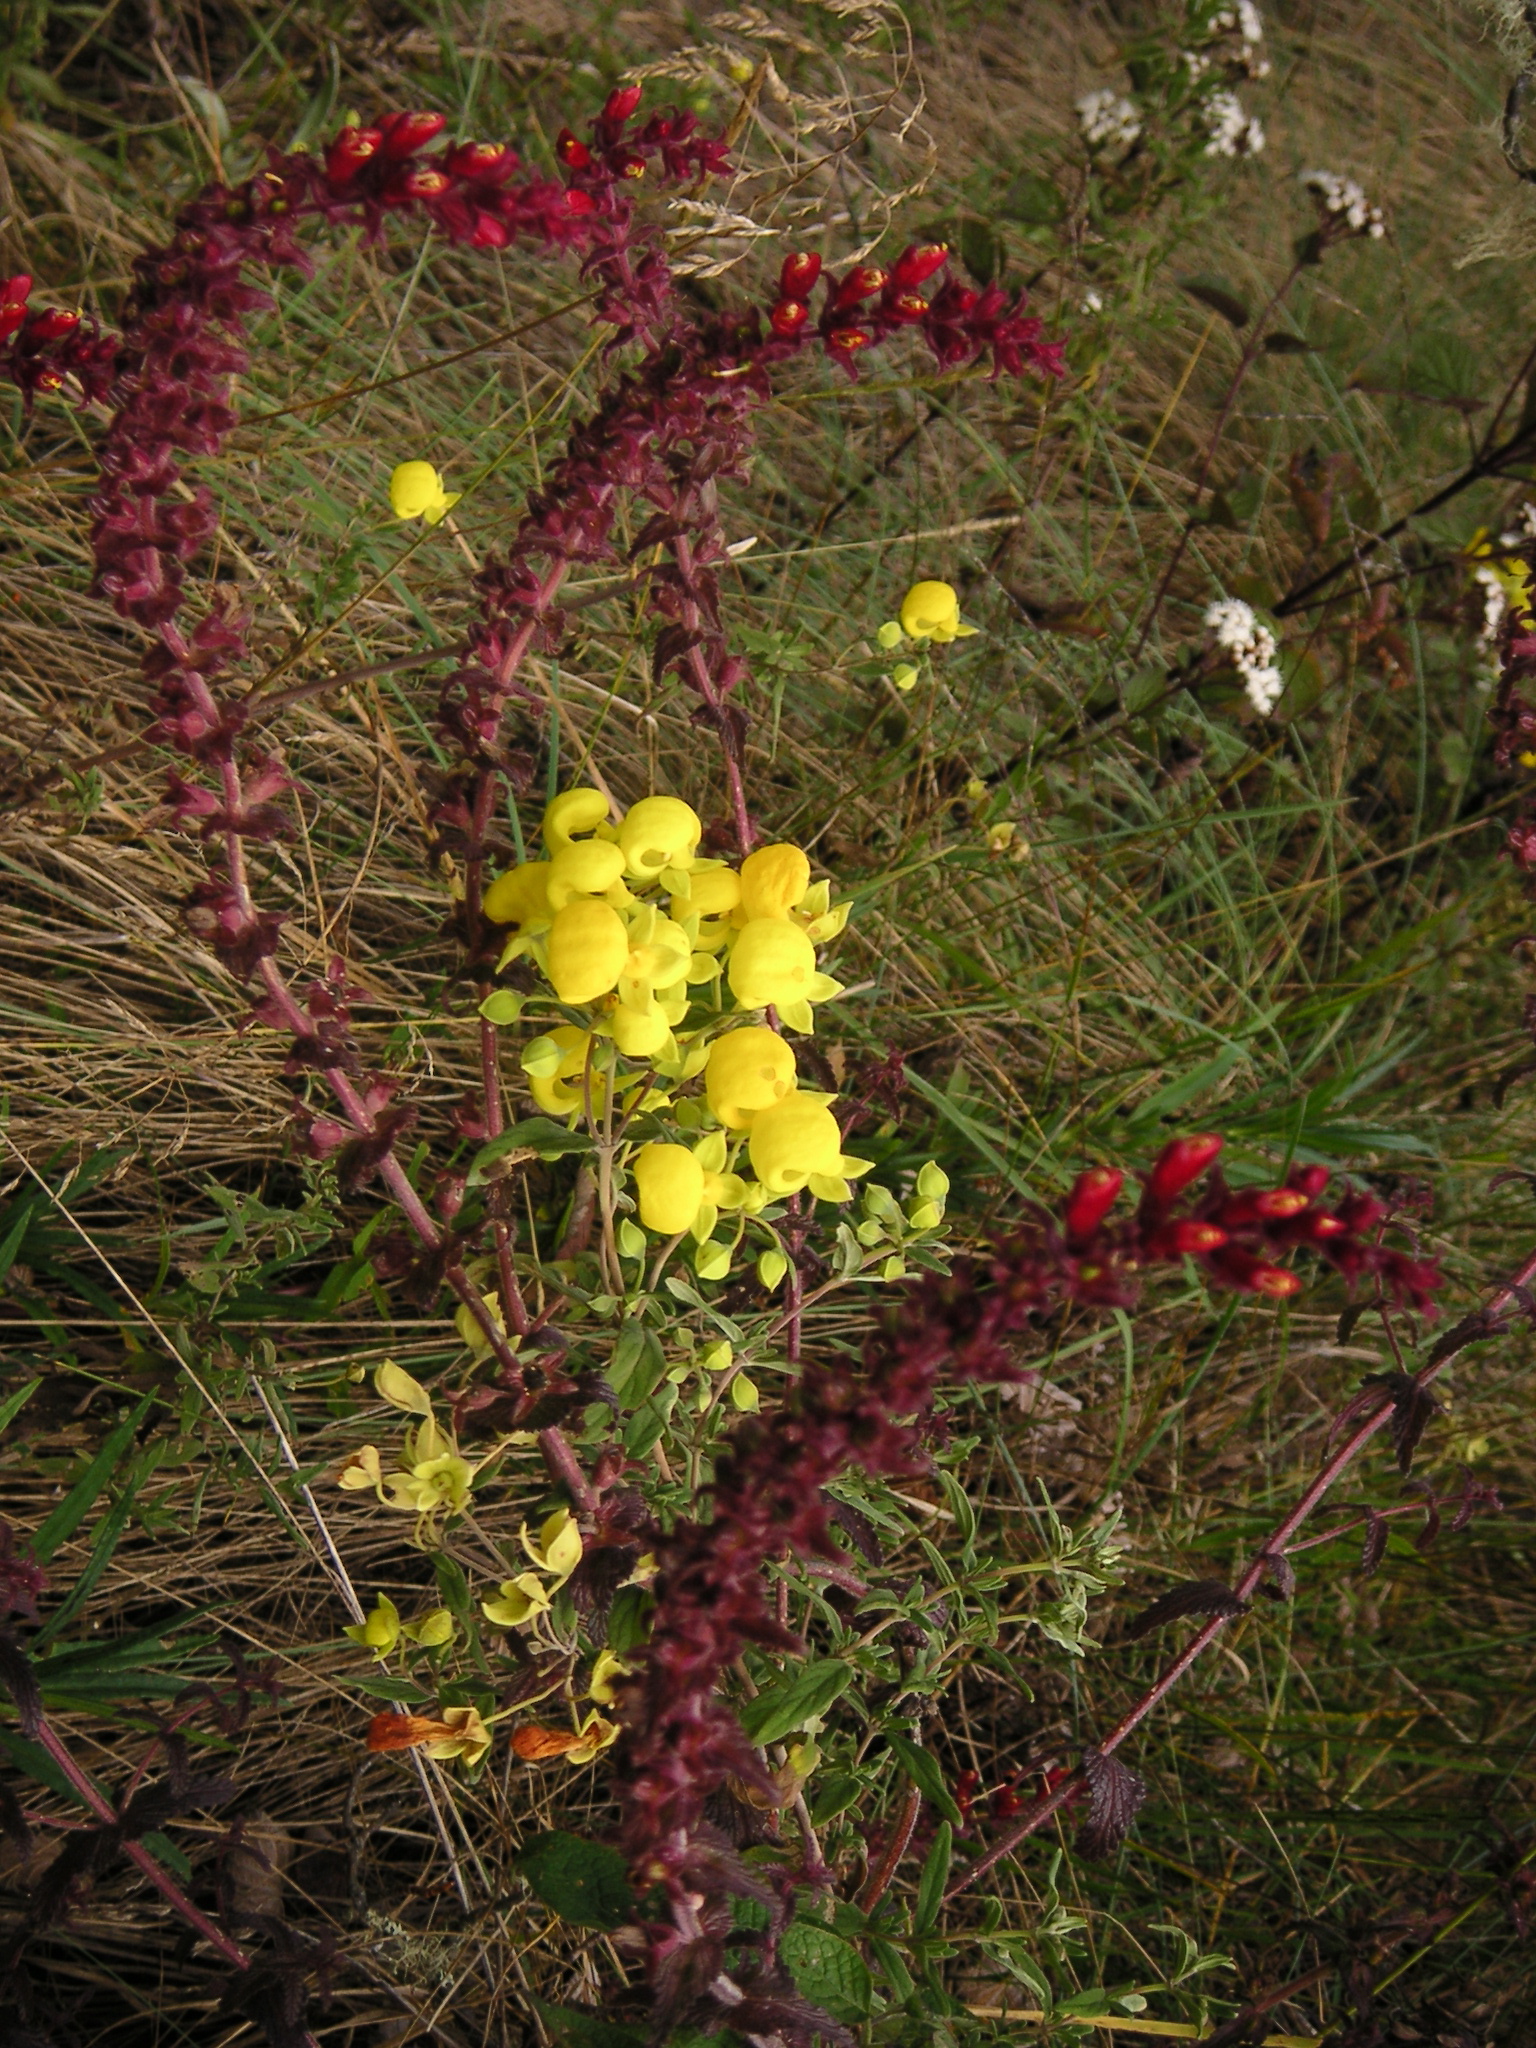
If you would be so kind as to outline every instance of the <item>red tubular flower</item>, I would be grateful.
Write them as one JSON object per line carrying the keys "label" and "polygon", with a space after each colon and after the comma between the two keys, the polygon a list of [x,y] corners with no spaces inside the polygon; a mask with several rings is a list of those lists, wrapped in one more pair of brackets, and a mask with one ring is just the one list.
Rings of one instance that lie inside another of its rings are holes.
{"label": "red tubular flower", "polygon": [[883,309],[888,316],[903,324],[915,324],[926,318],[929,308],[928,302],[920,292],[909,291],[886,296]]}
{"label": "red tubular flower", "polygon": [[28,341],[41,343],[58,339],[72,332],[80,323],[80,313],[58,309],[49,309],[34,315],[28,323]]}
{"label": "red tubular flower", "polygon": [[612,167],[616,176],[629,180],[636,180],[644,176],[647,168],[644,158],[632,150],[627,150],[616,153],[612,161]]}
{"label": "red tubular flower", "polygon": [[383,142],[383,135],[380,129],[348,126],[332,143],[324,156],[326,176],[332,184],[345,184],[355,177],[361,168],[377,154]]}
{"label": "red tubular flower", "polygon": [[910,291],[927,282],[948,260],[949,250],[945,244],[910,245],[898,259],[892,271],[891,283],[898,291]]}
{"label": "red tubular flower", "polygon": [[822,256],[813,252],[796,252],[786,257],[781,268],[778,287],[782,298],[806,301],[818,281],[822,268]]}
{"label": "red tubular flower", "polygon": [[604,122],[620,125],[628,121],[639,105],[643,92],[642,84],[635,84],[614,89],[604,106],[601,118]]}
{"label": "red tubular flower", "polygon": [[569,168],[576,170],[590,169],[594,161],[591,149],[568,128],[563,128],[558,134],[555,145],[555,155]]}
{"label": "red tubular flower", "polygon": [[429,165],[412,165],[391,178],[386,189],[386,200],[394,203],[422,200],[435,200],[450,189],[451,179],[441,171]]}
{"label": "red tubular flower", "polygon": [[500,184],[518,168],[519,160],[516,153],[509,145],[478,142],[461,143],[449,151],[444,159],[443,168],[451,175],[478,184]]}
{"label": "red tubular flower", "polygon": [[4,340],[21,327],[27,316],[27,301],[32,283],[31,275],[19,274],[0,282],[0,341]]}
{"label": "red tubular flower", "polygon": [[1152,1231],[1144,1241],[1143,1252],[1147,1258],[1174,1258],[1207,1253],[1227,1243],[1227,1232],[1217,1224],[1191,1219],[1179,1219]]}
{"label": "red tubular flower", "polygon": [[772,309],[769,316],[770,324],[776,333],[787,338],[799,333],[809,319],[809,307],[800,299],[781,299]]}
{"label": "red tubular flower", "polygon": [[1208,1134],[1173,1140],[1155,1162],[1147,1181],[1143,1207],[1164,1208],[1207,1169],[1223,1149],[1224,1141],[1220,1136]]}
{"label": "red tubular flower", "polygon": [[435,113],[402,111],[385,116],[379,123],[383,155],[390,161],[402,160],[413,156],[440,134],[446,125],[446,116]]}
{"label": "red tubular flower", "polygon": [[845,310],[884,289],[887,282],[887,273],[877,266],[858,265],[835,283],[831,308],[835,311]]}
{"label": "red tubular flower", "polygon": [[873,345],[875,337],[871,330],[858,327],[847,327],[832,330],[826,337],[826,347],[840,354],[851,355]]}
{"label": "red tubular flower", "polygon": [[1069,1240],[1085,1240],[1095,1231],[1115,1202],[1124,1183],[1125,1174],[1117,1169],[1093,1168],[1079,1175],[1068,1197],[1063,1213],[1063,1222]]}

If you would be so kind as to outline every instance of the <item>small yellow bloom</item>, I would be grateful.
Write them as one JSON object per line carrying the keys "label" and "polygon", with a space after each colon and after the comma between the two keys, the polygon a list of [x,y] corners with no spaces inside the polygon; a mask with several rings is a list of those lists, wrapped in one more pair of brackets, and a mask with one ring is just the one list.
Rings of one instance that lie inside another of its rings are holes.
{"label": "small yellow bloom", "polygon": [[[593,1034],[573,1024],[562,1024],[525,1047],[521,1062],[530,1092],[538,1106],[551,1115],[562,1116],[584,1107],[589,1047],[593,1044]],[[594,1111],[602,1106],[605,1093],[605,1077],[594,1069],[589,1083]]]}
{"label": "small yellow bloom", "polygon": [[914,688],[919,678],[919,670],[911,664],[898,664],[892,672],[892,682],[897,689],[903,692],[909,692]]}
{"label": "small yellow bloom", "polygon": [[740,907],[742,924],[756,919],[785,917],[804,895],[810,884],[810,863],[802,849],[790,844],[775,844],[758,849],[743,861],[740,872]]}
{"label": "small yellow bloom", "polygon": [[552,1512],[543,1522],[537,1540],[530,1536],[526,1524],[521,1525],[519,1533],[523,1547],[535,1565],[562,1585],[582,1560],[583,1544],[579,1528],[567,1507]]}
{"label": "small yellow bloom", "polygon": [[675,797],[649,797],[633,805],[618,828],[618,842],[623,851],[629,875],[642,882],[654,881],[668,870],[686,877],[702,834],[702,823],[693,808]]}
{"label": "small yellow bloom", "polygon": [[354,1642],[373,1651],[374,1655],[381,1660],[387,1657],[395,1648],[402,1632],[399,1611],[388,1597],[381,1593],[376,1595],[374,1608],[363,1623],[345,1626],[343,1633]]}
{"label": "small yellow bloom", "polygon": [[654,905],[646,904],[634,916],[629,928],[627,952],[616,979],[621,1003],[641,1015],[649,1015],[657,994],[684,983],[693,949],[684,927],[659,911]]}
{"label": "small yellow bloom", "polygon": [[1536,752],[1528,751],[1522,751],[1518,757],[1519,764],[1527,768],[1536,768]]}
{"label": "small yellow bloom", "polygon": [[749,1151],[753,1167],[760,1181],[775,1194],[789,1194],[805,1187],[813,1174],[831,1177],[840,1173],[842,1135],[824,1097],[798,1092],[756,1114],[749,1135]]}
{"label": "small yellow bloom", "polygon": [[629,892],[620,886],[615,901],[615,885],[620,885],[625,866],[624,854],[618,845],[604,840],[575,841],[559,851],[550,865],[547,888],[549,907],[555,913],[578,896],[604,896],[616,908],[629,899]]}
{"label": "small yellow bloom", "polygon": [[588,787],[579,787],[559,793],[548,804],[543,815],[542,830],[546,847],[552,856],[573,842],[577,836],[595,833],[601,838],[614,836],[607,824],[609,813],[608,801],[599,790]]}
{"label": "small yellow bloom", "polygon": [[524,863],[496,877],[483,892],[482,908],[486,917],[495,923],[512,924],[521,927],[547,921],[553,913],[549,899],[549,882],[553,870],[551,862],[540,861]]}
{"label": "small yellow bloom", "polygon": [[620,1052],[632,1059],[645,1059],[666,1052],[672,1037],[672,1026],[659,1003],[646,1014],[619,1003],[608,1014],[605,1024]]}
{"label": "small yellow bloom", "polygon": [[632,1674],[636,1667],[605,1648],[596,1659],[588,1687],[588,1697],[602,1706],[612,1706],[615,1702],[615,1680]]}
{"label": "small yellow bloom", "polygon": [[452,1640],[455,1626],[452,1614],[446,1607],[437,1607],[413,1623],[402,1625],[400,1632],[403,1637],[424,1648],[441,1647]]}
{"label": "small yellow bloom", "polygon": [[379,1451],[373,1445],[366,1445],[343,1461],[336,1473],[336,1483],[344,1490],[372,1489],[383,1500],[383,1477]]}
{"label": "small yellow bloom", "polygon": [[529,1571],[500,1584],[499,1597],[482,1600],[482,1612],[494,1625],[519,1628],[540,1613],[548,1611],[552,1603],[552,1591],[536,1573]]}
{"label": "small yellow bloom", "polygon": [[697,950],[706,953],[717,952],[729,936],[731,916],[742,900],[742,878],[730,868],[721,867],[690,875],[690,893],[686,896],[674,894],[669,905],[674,919],[683,922],[696,918],[698,922],[693,942]]}
{"label": "small yellow bloom", "polygon": [[731,952],[728,972],[729,986],[743,1008],[786,1005],[810,1000],[817,973],[815,950],[810,938],[796,926],[779,916],[753,919],[741,928]]}
{"label": "small yellow bloom", "polygon": [[445,1708],[441,1716],[443,1732],[423,1744],[428,1756],[440,1761],[458,1758],[471,1768],[478,1764],[491,1747],[493,1738],[478,1710],[472,1705]]}
{"label": "small yellow bloom", "polygon": [[710,1045],[705,1072],[706,1099],[713,1114],[729,1130],[749,1128],[756,1114],[793,1093],[796,1085],[796,1064],[793,1049],[783,1037],[764,1026],[746,1026],[715,1039]]}
{"label": "small yellow bloom", "polygon": [[910,588],[901,606],[900,621],[902,630],[911,639],[922,641],[930,640],[945,643],[974,634],[978,629],[965,624],[960,619],[958,594],[950,584],[938,581],[923,581]]}
{"label": "small yellow bloom", "polygon": [[548,977],[561,1001],[572,1004],[588,1003],[614,990],[630,951],[629,937],[621,916],[607,902],[579,897],[557,912],[548,936]]}
{"label": "small yellow bloom", "polygon": [[697,1157],[684,1146],[653,1141],[643,1146],[633,1161],[641,1221],[658,1235],[672,1236],[691,1229],[704,1198],[704,1169]]}
{"label": "small yellow bloom", "polygon": [[620,1729],[618,1724],[610,1721],[593,1709],[580,1725],[577,1743],[565,1753],[565,1761],[573,1765],[584,1765],[591,1762],[618,1739]]}
{"label": "small yellow bloom", "polygon": [[394,1507],[415,1512],[422,1521],[431,1523],[440,1513],[460,1513],[469,1501],[474,1467],[455,1451],[449,1450],[432,1457],[417,1459],[407,1471],[388,1475],[385,1483]]}
{"label": "small yellow bloom", "polygon": [[394,516],[402,521],[420,518],[429,526],[436,526],[463,494],[445,492],[441,476],[433,466],[425,461],[415,460],[398,465],[391,474],[389,496]]}
{"label": "small yellow bloom", "polygon": [[1017,826],[1014,822],[1005,820],[994,823],[986,829],[986,843],[990,853],[998,854],[1008,850],[1013,845],[1017,832]]}

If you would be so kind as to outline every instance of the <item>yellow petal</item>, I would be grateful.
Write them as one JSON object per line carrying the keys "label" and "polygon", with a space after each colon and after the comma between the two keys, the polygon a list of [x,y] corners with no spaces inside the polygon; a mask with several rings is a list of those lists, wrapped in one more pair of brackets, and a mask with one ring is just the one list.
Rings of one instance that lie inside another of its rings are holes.
{"label": "yellow petal", "polygon": [[375,1387],[380,1397],[393,1406],[406,1412],[424,1416],[431,1414],[431,1399],[426,1389],[410,1375],[391,1361],[385,1361],[375,1373]]}

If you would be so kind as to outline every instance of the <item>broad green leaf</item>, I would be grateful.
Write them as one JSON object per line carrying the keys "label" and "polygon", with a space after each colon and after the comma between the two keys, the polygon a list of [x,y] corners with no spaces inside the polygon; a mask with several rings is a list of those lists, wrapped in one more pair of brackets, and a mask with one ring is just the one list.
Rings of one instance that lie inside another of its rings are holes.
{"label": "broad green leaf", "polygon": [[591,2011],[549,2004],[535,1998],[534,2004],[552,2039],[559,2044],[568,2044],[568,2048],[644,2048],[650,2037],[648,2028],[608,2020]]}
{"label": "broad green leaf", "polygon": [[920,1936],[931,1933],[937,1924],[949,1876],[952,1856],[953,1832],[949,1822],[941,1820],[921,1874],[913,1918],[913,1934]]}
{"label": "broad green leaf", "polygon": [[[17,1388],[0,1403],[0,1432],[7,1427],[41,1383],[41,1379],[34,1379]],[[5,1269],[0,1263],[0,1273]]]}
{"label": "broad green leaf", "polygon": [[814,1661],[767,1688],[741,1710],[742,1725],[753,1743],[763,1746],[782,1740],[785,1736],[803,1727],[807,1721],[825,1712],[847,1687],[853,1676],[852,1667],[840,1658]]}
{"label": "broad green leaf", "polygon": [[636,1904],[624,1858],[614,1848],[556,1830],[534,1838],[516,1858],[516,1869],[541,1901],[569,1924],[612,1931],[634,1917]]}
{"label": "broad green leaf", "polygon": [[592,1140],[583,1132],[571,1130],[546,1118],[535,1117],[519,1123],[490,1140],[477,1151],[471,1163],[467,1178],[469,1186],[480,1184],[489,1168],[512,1152],[527,1152],[545,1160],[592,1150]]}
{"label": "broad green leaf", "polygon": [[869,2017],[874,1991],[869,1971],[856,1949],[839,1935],[813,1921],[797,1920],[784,1932],[779,1945],[779,1955],[802,1995],[840,2021],[855,2023]]}

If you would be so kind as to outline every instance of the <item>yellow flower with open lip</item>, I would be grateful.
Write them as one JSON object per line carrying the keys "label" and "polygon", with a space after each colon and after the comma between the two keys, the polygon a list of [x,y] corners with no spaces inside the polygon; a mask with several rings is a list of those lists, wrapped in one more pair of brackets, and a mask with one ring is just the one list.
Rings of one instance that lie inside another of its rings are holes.
{"label": "yellow flower with open lip", "polygon": [[467,1504],[476,1467],[459,1453],[454,1441],[428,1415],[415,1430],[407,1430],[404,1441],[402,1470],[386,1475],[384,1482],[389,1505],[416,1513],[422,1524],[434,1524],[441,1515],[461,1512]]}
{"label": "yellow flower with open lip", "polygon": [[[1533,613],[1532,570],[1526,561],[1513,555],[1499,554],[1496,558],[1484,560],[1481,573],[1492,576],[1513,611],[1528,623]],[[1473,559],[1495,557],[1495,541],[1489,528],[1479,527],[1465,546],[1464,554]]]}
{"label": "yellow flower with open lip", "polygon": [[740,923],[763,918],[783,918],[801,900],[810,884],[810,863],[804,852],[793,844],[779,843],[757,849],[743,861],[740,872]]}
{"label": "yellow flower with open lip", "polygon": [[813,1003],[830,999],[841,993],[842,984],[817,970],[814,944],[806,931],[787,918],[768,917],[749,920],[737,934],[729,957],[728,982],[742,1009],[773,1006],[789,1028],[805,1032],[814,1030]]}
{"label": "yellow flower with open lip", "polygon": [[547,939],[547,975],[562,1003],[586,1004],[614,990],[630,951],[629,934],[619,913],[608,903],[589,897],[576,897],[556,912]]}
{"label": "yellow flower with open lip", "polygon": [[560,1507],[544,1519],[537,1539],[531,1536],[525,1523],[520,1525],[519,1536],[524,1549],[538,1568],[555,1579],[556,1585],[563,1584],[581,1561],[584,1548],[579,1528],[569,1509]]}
{"label": "yellow flower with open lip", "polygon": [[602,1706],[613,1706],[616,1697],[615,1680],[633,1674],[637,1667],[608,1649],[604,1649],[598,1654],[589,1680],[587,1696]]}
{"label": "yellow flower with open lip", "polygon": [[515,925],[520,928],[547,923],[552,914],[549,896],[549,881],[553,871],[551,862],[540,861],[523,863],[497,876],[484,891],[481,904],[485,916],[494,923]]}
{"label": "yellow flower with open lip", "polygon": [[440,1648],[452,1640],[455,1626],[452,1614],[448,1608],[440,1606],[429,1611],[415,1622],[401,1625],[401,1636],[422,1648]]}
{"label": "yellow flower with open lip", "polygon": [[738,1176],[727,1171],[728,1147],[723,1132],[708,1134],[694,1149],[654,1140],[641,1147],[633,1162],[641,1223],[659,1235],[674,1236],[690,1231],[701,1244],[710,1234],[721,1210],[762,1206],[755,1190]]}
{"label": "yellow flower with open lip", "polygon": [[497,1626],[520,1627],[551,1608],[554,1588],[548,1587],[536,1572],[528,1571],[499,1584],[499,1597],[484,1599],[481,1604],[482,1614]]}
{"label": "yellow flower with open lip", "polygon": [[702,823],[693,808],[679,799],[668,797],[648,797],[631,806],[618,828],[618,842],[624,853],[627,873],[638,882],[660,881],[674,893],[687,891],[688,877],[702,832]]}
{"label": "yellow flower with open lip", "polygon": [[900,629],[911,639],[921,641],[931,640],[943,644],[974,635],[979,629],[961,622],[958,595],[953,586],[943,581],[922,581],[912,586],[903,601],[900,613]]}
{"label": "yellow flower with open lip", "polygon": [[815,944],[820,945],[840,935],[847,925],[852,906],[852,898],[846,898],[834,906],[830,903],[831,882],[824,880],[810,886],[794,906],[792,918]]}
{"label": "yellow flower with open lip", "polygon": [[436,526],[463,494],[446,492],[440,474],[432,465],[422,460],[412,460],[398,465],[392,473],[389,485],[389,497],[395,517],[403,521],[420,518],[429,526]]}
{"label": "yellow flower with open lip", "polygon": [[840,1202],[850,1199],[849,1179],[868,1171],[872,1163],[843,1154],[841,1133],[828,1105],[833,1098],[799,1090],[773,1106],[760,1111],[754,1119],[748,1141],[751,1162],[760,1182],[774,1195],[785,1195],[805,1189],[823,1199]]}
{"label": "yellow flower with open lip", "polygon": [[403,1631],[398,1610],[389,1597],[380,1593],[375,1596],[375,1606],[362,1623],[345,1626],[343,1633],[354,1642],[373,1651],[380,1661],[393,1652]]}
{"label": "yellow flower with open lip", "polygon": [[444,1732],[426,1741],[423,1746],[428,1756],[440,1762],[460,1758],[470,1769],[479,1763],[491,1747],[493,1738],[479,1711],[472,1705],[445,1707],[440,1718]]}
{"label": "yellow flower with open lip", "polygon": [[594,1709],[590,1711],[580,1725],[577,1743],[566,1752],[564,1761],[577,1766],[588,1764],[617,1741],[620,1731],[619,1724],[608,1720]]}
{"label": "yellow flower with open lip", "polygon": [[794,1051],[783,1037],[764,1026],[744,1026],[711,1041],[704,1073],[707,1105],[722,1125],[731,1130],[748,1129],[757,1113],[792,1094],[797,1083]]}
{"label": "yellow flower with open lip", "polygon": [[591,787],[578,787],[557,794],[547,805],[543,816],[542,829],[545,845],[552,857],[580,837],[594,834],[600,839],[615,838],[614,828],[608,824],[609,804],[601,792]]}
{"label": "yellow flower with open lip", "polygon": [[[564,1116],[585,1106],[587,1091],[586,1073],[593,1034],[574,1024],[561,1024],[524,1048],[521,1062],[530,1092],[539,1107],[554,1116]],[[594,1113],[604,1105],[606,1085],[605,1075],[595,1068],[590,1077],[590,1092]]]}

